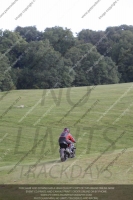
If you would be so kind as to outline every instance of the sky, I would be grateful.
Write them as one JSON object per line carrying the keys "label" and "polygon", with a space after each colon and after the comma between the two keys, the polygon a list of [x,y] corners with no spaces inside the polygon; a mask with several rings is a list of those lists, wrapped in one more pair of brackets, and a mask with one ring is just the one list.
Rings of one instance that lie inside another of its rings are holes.
{"label": "sky", "polygon": [[[14,30],[18,26],[24,27],[29,26],[36,26],[39,31],[44,31],[46,28],[51,27],[59,26],[65,28],[71,29],[74,35],[79,32],[83,29],[88,29],[96,31],[102,30],[106,30],[107,27],[114,26],[118,26],[124,24],[129,25],[133,25],[133,10],[132,12],[133,4],[133,0],[1,0],[0,11],[0,29]],[[83,18],[82,16],[92,7],[92,8]],[[99,18],[105,11],[105,15],[99,19]],[[108,9],[109,7],[113,7],[109,10]],[[22,14],[19,18],[18,16],[22,13]],[[11,5],[14,1],[14,3],[11,7]]]}

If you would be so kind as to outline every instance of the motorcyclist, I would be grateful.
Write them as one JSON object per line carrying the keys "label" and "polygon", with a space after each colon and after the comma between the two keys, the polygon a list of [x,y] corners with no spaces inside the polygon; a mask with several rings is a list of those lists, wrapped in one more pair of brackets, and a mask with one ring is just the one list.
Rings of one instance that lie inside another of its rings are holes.
{"label": "motorcyclist", "polygon": [[66,142],[67,143],[69,148],[69,152],[71,152],[71,149],[72,143],[76,143],[75,139],[73,137],[70,133],[70,130],[68,128],[64,128],[64,130],[61,134],[58,141],[59,141],[59,145],[64,142]]}

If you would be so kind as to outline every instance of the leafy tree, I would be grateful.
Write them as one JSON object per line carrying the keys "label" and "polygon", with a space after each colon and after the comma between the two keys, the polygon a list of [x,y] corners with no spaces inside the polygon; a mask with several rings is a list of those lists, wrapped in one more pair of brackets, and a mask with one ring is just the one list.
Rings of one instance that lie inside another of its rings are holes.
{"label": "leafy tree", "polygon": [[10,90],[12,86],[18,89],[46,88],[80,86],[104,84],[112,84],[122,82],[133,82],[133,58],[132,54],[133,50],[133,26],[122,25],[115,27],[109,27],[104,31],[93,31],[88,29],[84,29],[77,34],[77,37],[74,37],[70,29],[59,27],[46,28],[43,32],[38,31],[36,27],[34,26],[23,27],[17,26],[14,31],[5,30],[5,31],[0,30],[0,91]]}
{"label": "leafy tree", "polygon": [[59,51],[63,56],[69,48],[75,45],[75,39],[72,33],[69,29],[66,28],[65,30],[61,27],[54,27],[52,28],[46,28],[44,32],[44,40],[47,39],[48,39],[55,50],[55,51]]}
{"label": "leafy tree", "polygon": [[76,47],[74,47],[70,49],[66,55],[66,58],[70,58],[72,62],[73,68],[74,69],[76,73],[75,80],[73,81],[73,85],[78,86],[92,85],[105,84],[117,83],[119,82],[119,78],[120,76],[114,62],[108,57],[101,56],[97,51],[91,44],[83,44]]}
{"label": "leafy tree", "polygon": [[[13,89],[15,89],[15,87],[13,83],[12,79],[10,75],[10,66],[9,61],[7,57],[3,57],[5,58],[1,58],[0,63],[0,90],[3,91],[7,91]],[[0,54],[0,58],[2,56],[1,52]]]}
{"label": "leafy tree", "polygon": [[68,72],[70,67],[66,65],[64,59],[59,52],[55,51],[51,45],[50,44],[48,40],[43,41],[35,42],[30,42],[29,45],[29,51],[27,51],[23,57],[18,63],[19,70],[20,68],[21,70],[19,78],[18,76],[17,87],[18,89],[22,88],[24,89],[29,88],[27,89],[36,88],[52,88],[58,82],[60,82],[60,87],[65,87],[70,86],[72,81],[71,76]]}
{"label": "leafy tree", "polygon": [[39,41],[42,40],[43,34],[42,32],[38,31],[36,27],[34,26],[23,27],[17,26],[15,30],[15,32],[18,32],[22,37],[26,39],[27,42],[35,41]]}
{"label": "leafy tree", "polygon": [[7,56],[9,58],[10,64],[14,63],[17,59],[23,52],[26,48],[27,42],[17,33],[11,31],[5,30],[2,37],[0,37],[0,52],[2,53],[2,57]]}

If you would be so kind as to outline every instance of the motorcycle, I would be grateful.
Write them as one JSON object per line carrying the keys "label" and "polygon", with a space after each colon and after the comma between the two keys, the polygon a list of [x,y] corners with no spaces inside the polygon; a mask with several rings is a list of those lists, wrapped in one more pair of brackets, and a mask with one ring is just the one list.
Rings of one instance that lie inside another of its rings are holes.
{"label": "motorcycle", "polygon": [[61,143],[60,144],[60,148],[59,152],[60,154],[61,162],[65,161],[69,158],[74,158],[75,156],[75,150],[76,148],[72,142],[71,148],[71,152],[69,148],[68,149],[68,144],[65,142]]}

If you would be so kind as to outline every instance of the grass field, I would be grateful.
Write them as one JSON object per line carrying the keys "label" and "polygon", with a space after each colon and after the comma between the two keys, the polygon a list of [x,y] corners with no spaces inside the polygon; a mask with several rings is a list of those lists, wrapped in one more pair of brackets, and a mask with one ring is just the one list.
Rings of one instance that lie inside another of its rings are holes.
{"label": "grass field", "polygon": [[[85,96],[83,103],[81,99],[87,92],[87,87],[79,87],[59,89],[49,90],[20,90],[0,93],[0,179],[0,183],[12,183],[16,184],[23,183],[51,183],[100,183],[123,183],[133,184],[133,133],[132,129],[133,125],[133,83],[121,84],[107,85],[92,87],[88,87],[90,94]],[[64,127],[69,127],[73,135],[77,141],[76,146],[76,157],[64,163],[60,163],[59,155],[58,138]],[[29,173],[25,176],[24,174],[30,169]],[[20,105],[24,105],[24,108],[19,108]],[[36,167],[32,168],[33,164]]]}

